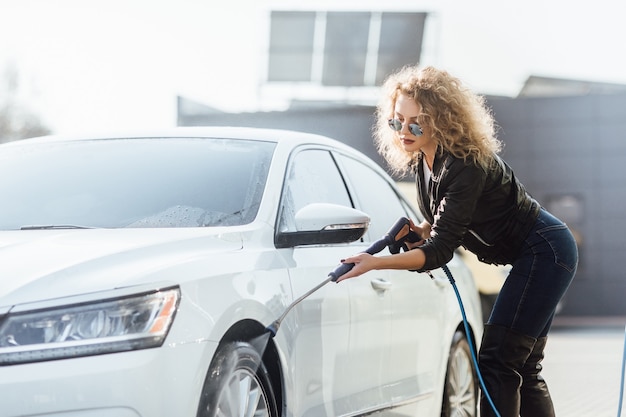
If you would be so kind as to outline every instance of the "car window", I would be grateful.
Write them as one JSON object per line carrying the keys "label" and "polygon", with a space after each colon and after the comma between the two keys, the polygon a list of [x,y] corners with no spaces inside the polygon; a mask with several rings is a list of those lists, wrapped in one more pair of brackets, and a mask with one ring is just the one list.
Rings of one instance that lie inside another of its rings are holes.
{"label": "car window", "polygon": [[377,172],[361,162],[344,155],[336,155],[339,161],[349,184],[351,191],[354,190],[353,197],[356,207],[370,216],[370,225],[364,238],[373,241],[384,235],[399,218],[408,215],[406,204],[401,200],[387,180]]}
{"label": "car window", "polygon": [[58,226],[66,225],[113,228],[130,227],[186,227],[236,225],[249,223],[255,218],[264,188],[275,143],[223,139],[153,138],[56,142],[0,147],[0,229],[19,229],[23,227]]}
{"label": "car window", "polygon": [[352,207],[350,197],[334,160],[329,151],[316,149],[299,150],[292,158],[289,165],[282,196],[278,230],[285,232],[295,231],[295,213],[302,208],[311,203],[330,203]]}

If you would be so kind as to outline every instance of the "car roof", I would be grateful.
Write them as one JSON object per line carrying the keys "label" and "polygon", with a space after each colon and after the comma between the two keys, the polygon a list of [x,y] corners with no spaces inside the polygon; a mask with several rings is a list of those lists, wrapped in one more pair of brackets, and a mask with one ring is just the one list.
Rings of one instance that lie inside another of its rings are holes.
{"label": "car roof", "polygon": [[192,127],[176,127],[155,129],[104,131],[95,133],[73,134],[58,134],[32,138],[8,143],[5,145],[24,143],[49,142],[57,142],[91,140],[124,139],[157,138],[226,138],[265,141],[278,143],[289,142],[291,146],[296,145],[310,143],[324,144],[345,149],[354,149],[335,139],[316,134],[282,129],[247,127],[219,126],[194,126]]}
{"label": "car roof", "polygon": [[42,143],[56,143],[121,139],[166,138],[189,138],[208,139],[212,138],[249,140],[275,143],[287,152],[299,146],[312,144],[326,146],[343,151],[362,160],[367,161],[376,169],[384,172],[382,168],[361,151],[338,140],[324,135],[285,129],[230,126],[186,126],[184,127],[176,127],[152,129],[126,129],[110,131],[101,131],[93,133],[56,134],[19,140],[0,144],[0,148]]}

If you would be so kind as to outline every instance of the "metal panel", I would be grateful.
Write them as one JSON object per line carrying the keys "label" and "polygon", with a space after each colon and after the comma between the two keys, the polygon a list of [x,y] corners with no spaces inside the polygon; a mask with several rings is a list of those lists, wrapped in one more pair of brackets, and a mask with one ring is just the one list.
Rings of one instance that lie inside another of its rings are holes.
{"label": "metal panel", "polygon": [[424,29],[427,13],[396,13],[386,12],[382,14],[377,70],[376,75],[376,85],[380,85],[389,74],[405,65],[416,64],[420,61],[422,46]]}
{"label": "metal panel", "polygon": [[329,86],[364,86],[365,67],[369,36],[370,20],[370,13],[364,12],[328,12],[326,23],[326,36],[324,56],[324,66],[322,84]]}
{"label": "metal panel", "polygon": [[302,12],[274,11],[271,16],[268,81],[300,81],[307,82],[311,80],[313,52],[313,46],[316,12]]}

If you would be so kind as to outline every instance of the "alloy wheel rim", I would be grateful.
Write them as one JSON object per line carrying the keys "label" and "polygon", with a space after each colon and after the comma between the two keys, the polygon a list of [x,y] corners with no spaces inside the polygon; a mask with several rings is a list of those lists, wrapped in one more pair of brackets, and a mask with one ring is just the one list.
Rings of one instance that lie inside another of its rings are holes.
{"label": "alloy wheel rim", "polygon": [[469,357],[461,350],[457,350],[454,355],[451,365],[450,380],[450,391],[449,399],[451,407],[451,416],[461,417],[468,416],[474,416],[477,408],[475,393],[475,382],[473,376],[472,364]]}
{"label": "alloy wheel rim", "polygon": [[257,376],[253,373],[246,369],[239,369],[232,373],[220,396],[217,410],[216,417],[270,417],[266,395]]}

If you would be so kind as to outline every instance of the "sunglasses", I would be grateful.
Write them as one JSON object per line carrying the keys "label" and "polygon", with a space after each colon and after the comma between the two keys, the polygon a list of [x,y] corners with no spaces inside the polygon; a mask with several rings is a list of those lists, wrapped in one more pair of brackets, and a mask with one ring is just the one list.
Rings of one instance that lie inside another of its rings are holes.
{"label": "sunglasses", "polygon": [[[409,131],[415,136],[421,136],[423,135],[423,131],[419,124],[410,123],[408,126]],[[401,131],[402,129],[403,123],[398,119],[390,119],[389,118],[388,123],[391,129],[395,131]]]}

